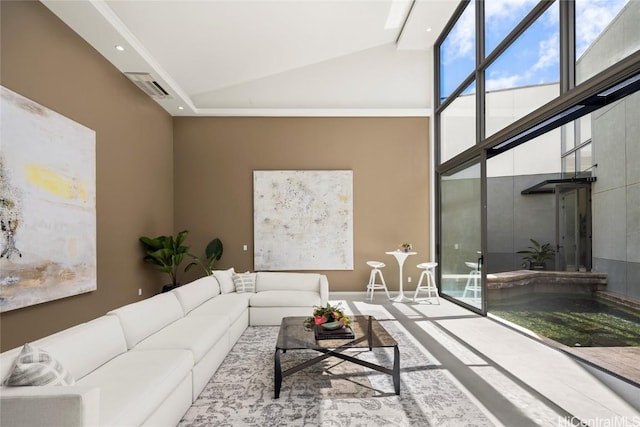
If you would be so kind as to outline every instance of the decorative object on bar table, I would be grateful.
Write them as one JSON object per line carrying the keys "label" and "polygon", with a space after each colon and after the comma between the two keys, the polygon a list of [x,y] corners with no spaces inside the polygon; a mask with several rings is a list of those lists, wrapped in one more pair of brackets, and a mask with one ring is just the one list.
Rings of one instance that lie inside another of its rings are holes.
{"label": "decorative object on bar table", "polygon": [[400,245],[400,249],[404,252],[408,252],[412,250],[412,244],[410,243],[403,243]]}
{"label": "decorative object on bar table", "polygon": [[338,322],[342,324],[340,328],[351,325],[351,317],[345,315],[343,310],[340,308],[340,304],[333,306],[329,303],[325,307],[317,306],[314,308],[313,315],[304,321],[304,325],[306,329],[311,330],[314,326],[318,326],[329,323]]}

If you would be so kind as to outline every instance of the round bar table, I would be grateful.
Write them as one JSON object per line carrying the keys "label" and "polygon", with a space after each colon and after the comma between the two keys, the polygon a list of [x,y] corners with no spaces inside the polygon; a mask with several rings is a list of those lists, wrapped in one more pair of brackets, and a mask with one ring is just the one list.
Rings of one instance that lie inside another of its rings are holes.
{"label": "round bar table", "polygon": [[403,265],[407,257],[411,255],[416,255],[418,252],[406,252],[398,250],[394,251],[384,252],[388,255],[393,255],[396,259],[398,263],[399,267],[399,294],[395,297],[391,299],[391,301],[400,302],[409,302],[412,300],[404,296],[403,287]]}

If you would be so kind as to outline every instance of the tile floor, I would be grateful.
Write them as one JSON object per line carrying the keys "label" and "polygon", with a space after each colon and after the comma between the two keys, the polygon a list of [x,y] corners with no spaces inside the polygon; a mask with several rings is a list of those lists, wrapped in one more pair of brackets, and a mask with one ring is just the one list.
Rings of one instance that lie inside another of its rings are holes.
{"label": "tile floor", "polygon": [[335,292],[329,296],[332,303],[340,302],[345,310],[354,314],[370,314],[379,319],[395,318],[407,330],[468,394],[481,406],[497,425],[512,426],[559,426],[581,425],[597,427],[604,426],[640,426],[640,412],[600,381],[574,359],[558,350],[512,329],[492,319],[480,316],[441,298],[440,305],[391,302],[381,292],[375,295],[373,302],[365,301],[364,293]]}

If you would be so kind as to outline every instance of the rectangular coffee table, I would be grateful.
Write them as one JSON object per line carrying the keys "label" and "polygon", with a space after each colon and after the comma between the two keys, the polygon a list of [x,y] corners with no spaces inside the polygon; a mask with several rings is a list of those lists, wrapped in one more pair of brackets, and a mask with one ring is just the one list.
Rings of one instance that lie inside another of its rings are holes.
{"label": "rectangular coffee table", "polygon": [[[392,375],[396,395],[400,393],[400,356],[397,342],[391,336],[376,319],[370,316],[352,316],[352,322],[351,327],[356,338],[348,339],[315,340],[314,330],[306,330],[304,326],[305,317],[285,317],[282,321],[275,349],[274,360],[275,397],[279,399],[282,379],[332,356],[381,372]],[[389,368],[371,363],[343,353],[347,349],[367,348],[370,350],[382,347],[394,347],[394,353],[393,367]],[[283,371],[281,367],[281,353],[294,350],[303,350],[303,349],[316,351],[322,354]]]}

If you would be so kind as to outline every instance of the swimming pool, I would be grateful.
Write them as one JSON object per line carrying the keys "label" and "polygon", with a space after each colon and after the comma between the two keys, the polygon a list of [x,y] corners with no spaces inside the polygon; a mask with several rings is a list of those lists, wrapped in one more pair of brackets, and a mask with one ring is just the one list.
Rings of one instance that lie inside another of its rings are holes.
{"label": "swimming pool", "polygon": [[489,303],[489,313],[526,328],[538,334],[571,347],[601,347],[640,346],[640,313],[634,309],[589,295],[558,294],[550,293],[534,293]]}

